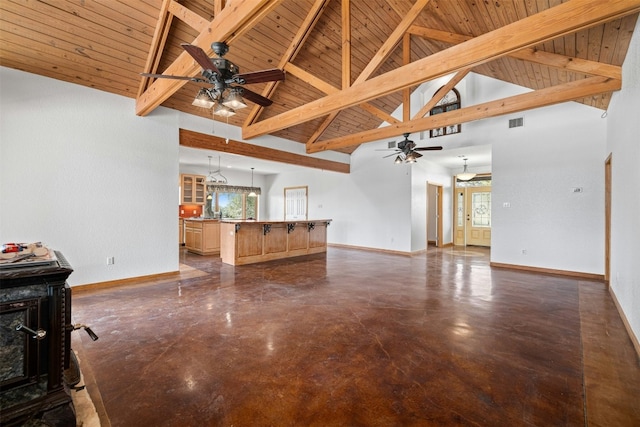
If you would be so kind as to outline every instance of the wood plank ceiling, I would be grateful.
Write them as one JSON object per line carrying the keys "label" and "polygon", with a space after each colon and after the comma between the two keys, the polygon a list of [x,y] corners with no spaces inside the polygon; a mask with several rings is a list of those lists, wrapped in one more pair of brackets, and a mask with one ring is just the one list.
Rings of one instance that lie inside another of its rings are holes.
{"label": "wood plank ceiling", "polygon": [[[620,89],[620,72],[640,8],[640,0],[493,0],[226,0],[97,0],[0,0],[0,65],[82,85],[137,99],[137,114],[147,115],[158,105],[212,119],[211,111],[191,105],[199,86],[191,82],[163,79],[152,81],[139,77],[142,72],[197,76],[201,68],[182,50],[181,43],[199,44],[211,57],[210,41],[227,41],[231,48],[226,57],[245,72],[277,67],[286,70],[286,80],[277,84],[252,84],[248,88],[273,100],[273,105],[262,109],[250,103],[227,122],[242,127],[246,139],[267,133],[306,144],[308,153],[330,149],[350,153],[361,143],[392,136],[516,111],[571,99],[606,111],[613,91]],[[459,79],[470,71],[536,90],[536,95],[499,101],[481,106],[466,106],[453,117],[424,117],[427,111],[404,111],[402,121],[389,116],[419,83],[456,72]],[[385,121],[389,123],[384,129],[376,129]]]}

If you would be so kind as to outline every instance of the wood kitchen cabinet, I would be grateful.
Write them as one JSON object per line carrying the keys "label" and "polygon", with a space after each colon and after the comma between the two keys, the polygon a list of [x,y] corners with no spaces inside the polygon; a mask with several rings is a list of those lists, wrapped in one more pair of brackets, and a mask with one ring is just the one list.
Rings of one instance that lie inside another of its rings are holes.
{"label": "wood kitchen cabinet", "polygon": [[181,174],[180,184],[181,186],[181,204],[195,204],[204,205],[206,199],[205,176],[201,175]]}
{"label": "wood kitchen cabinet", "polygon": [[215,254],[220,252],[220,223],[218,220],[196,219],[191,220],[185,219],[185,246],[188,251],[202,255],[206,255]]}
{"label": "wood kitchen cabinet", "polygon": [[231,265],[241,265],[292,257],[327,252],[327,228],[331,220],[326,218],[321,220],[269,221],[245,221],[225,220],[220,224],[221,256],[222,262]]}

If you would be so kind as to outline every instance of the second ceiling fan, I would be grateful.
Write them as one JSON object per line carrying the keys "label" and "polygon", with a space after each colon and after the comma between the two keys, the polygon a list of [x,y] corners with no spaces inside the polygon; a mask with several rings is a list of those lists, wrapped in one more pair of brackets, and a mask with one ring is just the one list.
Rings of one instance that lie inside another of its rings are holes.
{"label": "second ceiling fan", "polygon": [[404,133],[403,135],[405,139],[397,143],[395,152],[382,158],[387,158],[396,155],[395,164],[406,163],[415,163],[417,159],[423,155],[417,152],[420,151],[431,151],[442,150],[443,146],[416,147],[416,144],[412,141],[408,139],[410,133]]}
{"label": "second ceiling fan", "polygon": [[209,58],[205,51],[198,46],[182,43],[181,45],[185,50],[202,68],[201,74],[203,78],[147,73],[141,73],[142,76],[154,78],[163,78],[194,81],[193,82],[210,84],[211,88],[202,88],[194,100],[193,105],[209,108],[214,108],[214,113],[226,117],[235,114],[235,110],[246,107],[242,97],[263,107],[271,105],[273,101],[244,87],[245,84],[250,84],[284,80],[284,71],[276,68],[240,74],[238,66],[223,57],[230,48],[225,42],[215,42],[211,45],[213,52],[219,57]]}

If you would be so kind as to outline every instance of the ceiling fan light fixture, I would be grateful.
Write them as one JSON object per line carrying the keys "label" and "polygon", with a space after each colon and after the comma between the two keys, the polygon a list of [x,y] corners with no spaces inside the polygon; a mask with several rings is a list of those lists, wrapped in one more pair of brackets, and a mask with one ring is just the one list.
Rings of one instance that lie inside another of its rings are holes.
{"label": "ceiling fan light fixture", "polygon": [[232,109],[220,103],[216,103],[214,107],[213,112],[216,116],[217,115],[224,117],[228,117],[227,118],[232,116],[235,115],[235,111]]}
{"label": "ceiling fan light fixture", "polygon": [[457,179],[463,181],[468,181],[475,177],[476,175],[477,174],[468,171],[467,168],[467,158],[465,158],[464,161],[464,166],[463,171],[461,174],[457,174]]}
{"label": "ceiling fan light fixture", "polygon": [[231,109],[236,110],[248,107],[247,106],[243,99],[241,95],[240,90],[236,89],[231,89],[228,95],[222,102],[223,105]]}
{"label": "ceiling fan light fixture", "polygon": [[399,164],[403,163],[403,160],[401,156],[399,155],[398,155],[395,160],[394,162],[395,164]]}
{"label": "ceiling fan light fixture", "polygon": [[414,152],[411,152],[406,156],[405,161],[407,163],[416,163],[417,159]]}
{"label": "ceiling fan light fixture", "polygon": [[192,105],[209,109],[214,106],[214,101],[211,95],[207,89],[201,88],[192,103]]}

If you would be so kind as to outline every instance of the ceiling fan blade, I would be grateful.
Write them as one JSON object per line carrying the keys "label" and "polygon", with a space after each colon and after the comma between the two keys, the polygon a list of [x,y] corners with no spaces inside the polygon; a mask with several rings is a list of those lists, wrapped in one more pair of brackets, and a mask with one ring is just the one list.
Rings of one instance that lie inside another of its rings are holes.
{"label": "ceiling fan blade", "polygon": [[221,74],[217,67],[213,63],[206,53],[200,47],[193,45],[185,43],[180,44],[193,58],[204,70],[211,70],[219,75]]}
{"label": "ceiling fan blade", "polygon": [[269,69],[253,72],[238,74],[233,76],[234,80],[241,84],[249,84],[284,80],[285,76],[284,71],[275,68],[273,69]]}
{"label": "ceiling fan blade", "polygon": [[269,99],[255,92],[249,90],[243,87],[241,88],[242,96],[248,100],[257,104],[264,107],[270,106],[274,102]]}
{"label": "ceiling fan blade", "polygon": [[383,158],[387,158],[393,156],[398,155],[402,152],[398,151],[396,152],[395,152],[391,154],[381,157]]}
{"label": "ceiling fan blade", "polygon": [[163,78],[181,80],[185,80],[197,82],[202,83],[207,83],[205,80],[197,78],[184,76],[162,75],[164,74],[143,73],[139,74],[144,77],[157,78]]}
{"label": "ceiling fan blade", "polygon": [[414,151],[432,151],[441,150],[444,148],[441,146],[433,146],[429,147],[422,147],[414,148]]}

